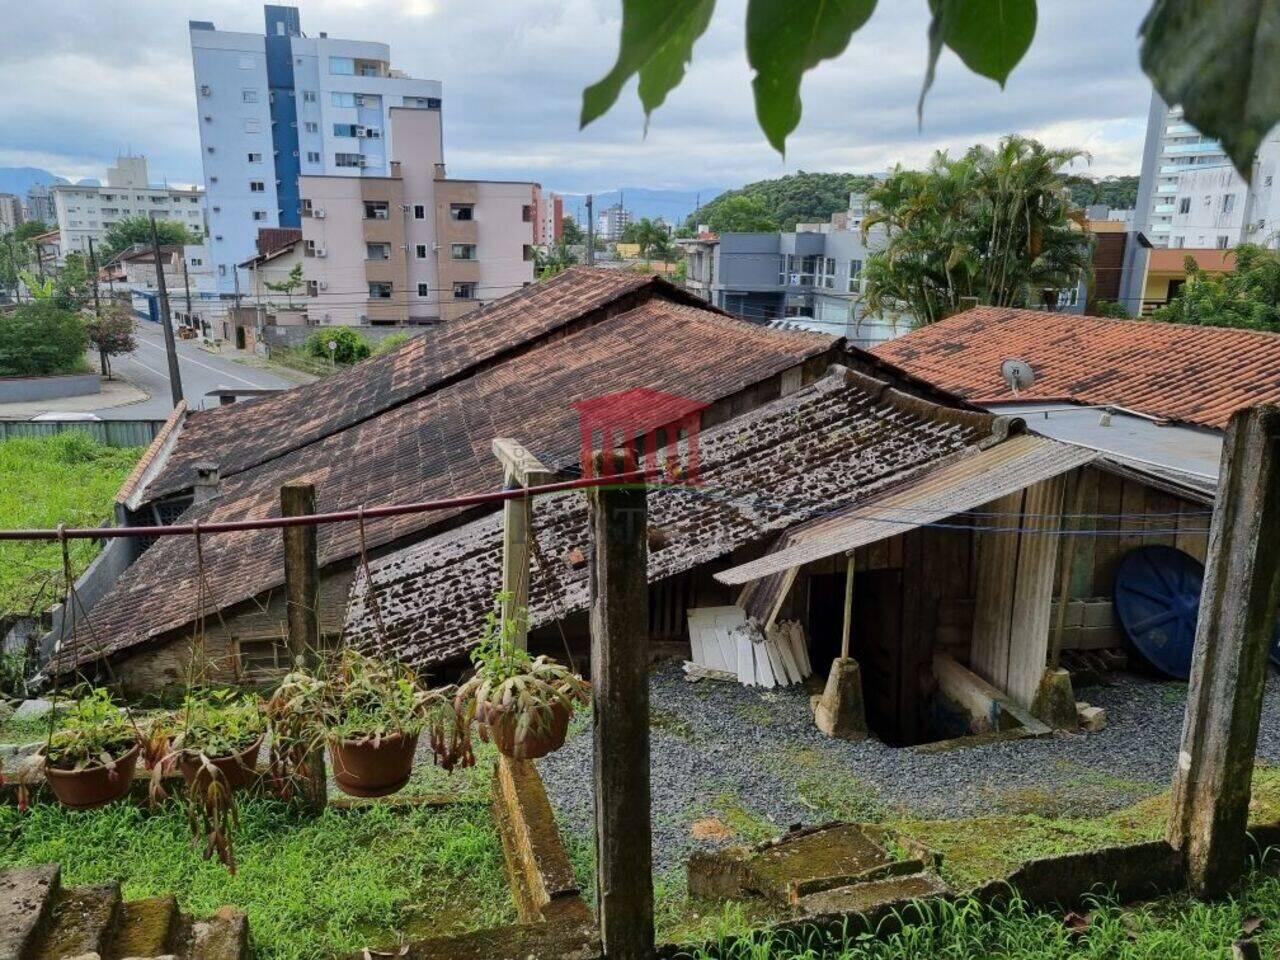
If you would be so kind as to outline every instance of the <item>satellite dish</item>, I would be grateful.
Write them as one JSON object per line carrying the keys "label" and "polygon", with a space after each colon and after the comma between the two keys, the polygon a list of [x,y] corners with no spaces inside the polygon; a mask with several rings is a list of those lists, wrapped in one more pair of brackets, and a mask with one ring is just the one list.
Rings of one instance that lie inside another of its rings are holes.
{"label": "satellite dish", "polygon": [[1016,396],[1021,389],[1029,389],[1034,383],[1034,373],[1029,363],[1018,359],[1006,359],[1001,366],[1001,376],[1007,386]]}

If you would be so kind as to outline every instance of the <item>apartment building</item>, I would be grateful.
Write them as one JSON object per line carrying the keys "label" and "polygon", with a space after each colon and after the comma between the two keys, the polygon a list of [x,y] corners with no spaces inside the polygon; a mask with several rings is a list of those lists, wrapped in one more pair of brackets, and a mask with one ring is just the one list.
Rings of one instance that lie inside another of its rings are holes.
{"label": "apartment building", "polygon": [[438,109],[392,108],[389,112],[391,150],[388,176],[329,175],[301,177],[301,211],[309,324],[420,324],[455,318],[532,282],[538,185],[530,182],[461,180],[447,178],[443,158],[441,115]]}
{"label": "apartment building", "polygon": [[56,222],[56,210],[51,186],[46,184],[34,184],[27,190],[26,207],[26,220],[37,220],[51,225]]}
{"label": "apartment building", "polygon": [[623,234],[632,221],[632,214],[619,202],[607,208],[598,215],[597,222],[597,233],[605,242],[615,243],[622,239]]}
{"label": "apartment building", "polygon": [[24,210],[22,201],[17,195],[6,193],[0,193],[0,234],[11,232],[24,222]]}
{"label": "apartment building", "polygon": [[120,220],[140,216],[181,222],[196,238],[204,235],[203,190],[198,187],[174,187],[150,184],[147,161],[144,156],[122,156],[106,171],[106,185],[56,184],[51,187],[62,255],[74,251],[87,254],[90,238],[97,244],[104,240],[109,229]]}
{"label": "apartment building", "polygon": [[564,216],[563,197],[555,193],[545,193],[539,189],[536,196],[535,211],[534,244],[540,246],[550,246],[560,243],[563,238],[563,224]]}
{"label": "apartment building", "polygon": [[203,165],[208,201],[212,250],[220,287],[225,294],[234,290],[235,265],[253,256],[259,228],[300,227],[299,177],[330,175],[388,177],[392,139],[388,112],[396,106],[440,110],[441,82],[411,78],[391,67],[390,46],[380,43],[305,36],[296,6],[266,5],[264,34],[219,30],[209,21],[193,21],[189,24]]}

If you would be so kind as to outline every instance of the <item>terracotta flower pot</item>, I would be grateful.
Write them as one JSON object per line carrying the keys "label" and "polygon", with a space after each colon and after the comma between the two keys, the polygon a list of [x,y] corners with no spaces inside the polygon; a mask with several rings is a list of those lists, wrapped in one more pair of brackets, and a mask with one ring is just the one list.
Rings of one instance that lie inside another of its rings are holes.
{"label": "terracotta flower pot", "polygon": [[559,749],[564,744],[572,711],[557,700],[550,707],[548,716],[544,716],[542,723],[527,730],[522,741],[517,744],[516,737],[519,715],[517,711],[495,707],[485,704],[477,704],[476,719],[486,730],[490,738],[504,755],[517,760],[533,760]]}
{"label": "terracotta flower pot", "polygon": [[376,743],[372,740],[332,739],[329,744],[334,778],[339,788],[348,795],[359,797],[380,797],[395,793],[406,785],[411,775],[418,736],[400,733],[389,736]]}
{"label": "terracotta flower pot", "polygon": [[46,780],[60,803],[71,809],[92,809],[105,805],[126,795],[130,789],[141,745],[135,743],[131,749],[116,760],[113,770],[99,764],[79,771],[57,769],[46,764],[45,769]]}
{"label": "terracotta flower pot", "polygon": [[[264,737],[260,735],[251,745],[238,753],[224,757],[210,758],[211,763],[222,775],[228,787],[232,790],[242,788],[248,784],[256,771],[256,762]],[[184,750],[179,756],[179,769],[188,787],[193,787],[203,793],[208,789],[212,777],[200,761],[197,751]]]}

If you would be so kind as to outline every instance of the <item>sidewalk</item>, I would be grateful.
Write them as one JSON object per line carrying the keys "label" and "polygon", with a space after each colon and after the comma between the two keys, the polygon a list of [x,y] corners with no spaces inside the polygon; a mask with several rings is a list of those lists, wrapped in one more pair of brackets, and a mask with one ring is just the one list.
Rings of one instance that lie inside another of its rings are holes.
{"label": "sidewalk", "polygon": [[0,419],[13,420],[28,420],[39,415],[49,413],[92,413],[148,400],[151,395],[118,376],[112,380],[103,379],[101,393],[47,400],[0,404]]}
{"label": "sidewalk", "polygon": [[320,378],[316,376],[272,361],[265,356],[246,350],[239,349],[224,342],[220,348],[207,346],[201,343],[198,348],[204,352],[248,367],[263,370],[297,385],[309,384]]}

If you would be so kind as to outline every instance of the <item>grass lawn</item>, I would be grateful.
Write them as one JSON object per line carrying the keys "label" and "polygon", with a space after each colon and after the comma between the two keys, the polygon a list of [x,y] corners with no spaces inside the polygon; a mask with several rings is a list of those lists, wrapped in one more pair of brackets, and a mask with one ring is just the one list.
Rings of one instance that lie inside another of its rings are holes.
{"label": "grass lawn", "polygon": [[[0,528],[38,527],[51,528],[63,521],[70,526],[95,526],[110,517],[113,497],[143,451],[139,448],[110,448],[79,432],[67,432],[48,438],[14,438],[0,442]],[[63,590],[60,548],[55,542],[11,542],[0,543],[0,612],[22,614],[43,609],[60,598]],[[74,575],[79,575],[100,549],[94,541],[76,540],[69,545]]]}

